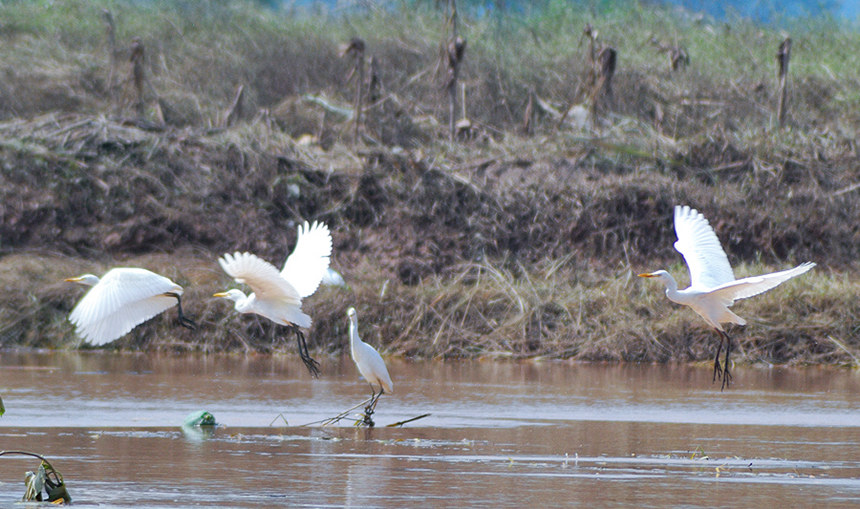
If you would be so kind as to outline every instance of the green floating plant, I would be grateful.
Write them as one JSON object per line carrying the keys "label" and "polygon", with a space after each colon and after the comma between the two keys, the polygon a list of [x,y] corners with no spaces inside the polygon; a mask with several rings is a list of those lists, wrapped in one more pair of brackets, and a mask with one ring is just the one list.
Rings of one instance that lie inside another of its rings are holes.
{"label": "green floating plant", "polygon": [[203,410],[193,412],[186,417],[183,422],[183,426],[216,426],[217,424],[215,418],[210,412]]}
{"label": "green floating plant", "polygon": [[67,504],[71,502],[71,498],[64,483],[62,474],[58,471],[42,456],[36,453],[25,451],[0,451],[0,456],[10,454],[14,454],[31,456],[41,459],[40,467],[35,471],[27,471],[25,477],[26,491],[22,499],[24,502],[37,501],[47,501],[53,503],[60,501]]}

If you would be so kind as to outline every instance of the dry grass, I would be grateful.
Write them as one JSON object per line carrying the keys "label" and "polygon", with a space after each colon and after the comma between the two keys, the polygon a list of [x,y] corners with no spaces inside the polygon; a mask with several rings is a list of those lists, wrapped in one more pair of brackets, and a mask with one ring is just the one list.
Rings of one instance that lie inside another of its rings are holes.
{"label": "dry grass", "polygon": [[[807,189],[804,181],[790,189],[793,195],[762,209],[748,204],[746,195],[729,183],[714,195],[715,185],[619,164],[611,172],[565,162],[561,168],[533,147],[536,162],[523,167],[514,157],[528,153],[525,148],[488,144],[477,166],[455,150],[440,169],[436,158],[380,149],[359,156],[335,146],[328,150],[300,147],[280,131],[257,122],[210,135],[145,132],[101,119],[66,115],[0,125],[11,163],[5,166],[3,235],[10,245],[4,257],[9,301],[2,331],[2,343],[35,346],[77,344],[64,320],[79,292],[54,282],[83,271],[101,272],[116,264],[143,265],[189,284],[188,305],[202,325],[198,335],[170,327],[170,313],[118,343],[129,348],[268,351],[293,347],[278,328],[252,317],[231,317],[230,307],[208,297],[230,282],[215,269],[214,258],[223,251],[248,248],[278,263],[294,240],[292,218],[322,218],[334,227],[335,247],[334,266],[345,273],[353,291],[327,289],[309,301],[316,319],[312,343],[327,351],[343,346],[345,309],[354,304],[387,350],[403,356],[495,356],[647,361],[708,359],[714,337],[689,310],[671,309],[659,290],[630,280],[630,274],[672,262],[676,273],[684,271],[672,246],[671,207],[678,202],[696,203],[711,217],[733,260],[769,259],[755,268],[779,267],[807,258],[819,261],[820,246],[829,245],[835,256],[812,274],[825,285],[811,301],[817,305],[799,310],[802,300],[774,309],[765,305],[782,291],[739,305],[771,321],[738,337],[748,361],[852,363],[857,350],[856,332],[841,317],[853,306],[851,285],[833,284],[852,269],[854,223],[842,222],[839,213],[828,217],[798,217],[798,207],[835,207],[844,202]],[[56,170],[47,180],[35,170],[46,164]],[[313,169],[335,162],[344,166],[332,172]],[[11,270],[19,261],[26,264],[21,275]],[[711,211],[738,211],[714,217]],[[70,257],[55,262],[57,251]]]}
{"label": "dry grass", "polygon": [[[7,72],[0,75],[0,264],[5,295],[0,303],[0,345],[51,346],[77,344],[65,319],[80,291],[57,282],[74,273],[102,271],[117,264],[143,265],[187,284],[189,312],[202,324],[197,334],[171,327],[170,312],[119,342],[120,347],[215,351],[292,349],[292,341],[270,324],[236,314],[209,295],[229,283],[213,261],[222,251],[251,250],[276,263],[286,256],[298,221],[321,219],[334,231],[334,266],[346,275],[352,290],[325,289],[307,301],[315,320],[311,343],[328,352],[345,345],[345,309],[358,307],[365,335],[395,355],[438,357],[541,357],[642,361],[709,359],[714,337],[691,311],[672,307],[658,290],[630,275],[671,263],[675,274],[685,271],[672,247],[671,210],[676,203],[690,203],[709,216],[739,273],[782,268],[808,259],[820,263],[815,272],[779,290],[737,305],[751,323],[738,337],[747,361],[857,364],[856,287],[849,279],[860,253],[860,189],[856,177],[857,66],[849,64],[860,37],[843,26],[795,28],[788,128],[773,129],[773,53],[784,34],[740,22],[724,25],[661,10],[577,11],[560,2],[519,19],[463,18],[469,47],[461,76],[467,91],[467,115],[476,129],[467,141],[446,142],[446,107],[437,66],[444,27],[440,12],[428,8],[355,11],[349,15],[276,13],[232,2],[199,12],[186,3],[68,2],[4,3],[0,58]],[[621,60],[606,113],[594,128],[562,124],[547,110],[537,108],[532,137],[517,134],[530,93],[557,110],[581,100],[586,68],[579,36],[586,21],[599,28],[600,40],[618,49]],[[366,109],[366,138],[352,148],[347,111],[353,87],[344,83],[350,63],[337,56],[337,46],[357,34],[380,63],[381,99]],[[146,49],[146,112],[135,118],[129,83],[110,88],[100,8],[114,12],[120,49],[120,78],[126,79],[131,38],[139,36]],[[672,72],[648,41],[651,36],[684,44],[692,60],[686,72]],[[217,127],[239,84],[245,86],[245,116],[227,130]],[[296,141],[302,134],[313,134],[312,144]]]}
{"label": "dry grass", "polygon": [[[107,82],[110,62],[100,9],[110,8],[116,21],[121,81],[129,76],[128,52],[133,38],[138,37],[146,49],[148,106],[152,109],[157,96],[174,113],[168,121],[176,125],[216,125],[239,84],[245,85],[247,112],[265,108],[277,115],[284,104],[305,93],[320,94],[348,106],[353,88],[345,83],[351,62],[337,57],[338,46],[354,36],[361,37],[379,64],[383,99],[369,109],[370,133],[386,142],[406,145],[418,143],[406,120],[432,119],[437,125],[434,135],[443,137],[447,111],[438,49],[446,30],[442,12],[425,3],[383,9],[351,10],[348,15],[328,12],[271,11],[240,2],[208,3],[206,10],[179,0],[147,3],[114,1],[12,2],[0,8],[4,21],[0,59],[10,71],[0,81],[3,87],[0,114],[26,117],[50,111],[130,112],[131,100],[128,82],[113,91]],[[599,42],[617,48],[621,61],[614,83],[613,113],[658,126],[663,134],[678,139],[734,131],[744,126],[770,127],[776,92],[774,53],[785,33],[738,20],[721,23],[666,9],[640,7],[580,9],[560,2],[541,11],[503,18],[462,16],[468,50],[461,77],[467,92],[467,116],[492,132],[510,132],[521,122],[529,91],[558,106],[580,100],[586,65],[581,33],[587,22],[599,31]],[[794,41],[790,125],[807,131],[851,126],[857,120],[858,84],[857,57],[860,39],[850,27],[815,19],[789,27]],[[670,72],[665,55],[648,42],[652,38],[685,46],[692,59],[686,72]],[[536,120],[537,132],[551,132],[556,121],[540,114]],[[299,129],[286,117],[280,119],[288,130]],[[300,127],[318,128],[312,121]]]}
{"label": "dry grass", "polygon": [[[658,286],[635,277],[629,266],[603,267],[593,263],[570,267],[564,261],[514,273],[490,264],[471,263],[453,267],[448,273],[426,279],[421,285],[404,285],[364,259],[358,265],[342,268],[350,288],[325,287],[305,302],[305,308],[315,319],[308,338],[315,355],[336,354],[348,348],[346,310],[353,305],[360,311],[363,337],[388,355],[430,358],[556,358],[584,360],[651,362],[709,360],[717,337],[694,312],[669,303]],[[184,310],[200,325],[195,332],[176,326],[174,309],[141,326],[114,344],[116,348],[179,351],[294,351],[293,336],[265,320],[233,312],[231,303],[211,297],[212,293],[234,286],[208,254],[186,250],[170,254],[144,255],[102,264],[78,258],[26,254],[10,255],[0,259],[0,283],[3,289],[0,346],[54,347],[79,343],[65,318],[84,290],[76,285],[62,282],[62,278],[87,272],[99,274],[116,265],[143,266],[162,273],[185,286]],[[850,296],[858,294],[857,284],[818,270],[767,294],[736,304],[735,311],[749,320],[747,327],[733,330],[741,361],[769,363],[814,363],[856,365],[860,350],[855,330],[860,307]],[[739,266],[739,275],[770,271],[780,267]],[[676,264],[671,270],[680,275],[683,267]]]}

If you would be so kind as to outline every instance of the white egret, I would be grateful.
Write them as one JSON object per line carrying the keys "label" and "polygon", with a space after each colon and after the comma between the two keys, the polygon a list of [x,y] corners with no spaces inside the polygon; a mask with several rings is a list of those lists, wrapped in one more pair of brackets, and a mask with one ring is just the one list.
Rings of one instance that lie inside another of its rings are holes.
{"label": "white egret", "polygon": [[[393,394],[393,383],[383,359],[375,348],[361,340],[358,331],[358,323],[356,311],[352,306],[347,312],[350,321],[349,332],[351,356],[361,375],[370,384],[372,392],[371,400],[365,409],[366,421],[372,413],[378,398],[386,391]],[[377,395],[374,384],[379,385],[379,392]]]}
{"label": "white egret", "polygon": [[[774,273],[737,279],[714,231],[702,214],[688,206],[676,206],[674,210],[674,226],[678,240],[673,247],[683,255],[689,269],[691,282],[690,287],[680,291],[672,275],[664,270],[638,275],[642,277],[656,278],[664,284],[668,300],[690,307],[718,332],[720,341],[714,360],[714,380],[722,378],[721,389],[730,384],[729,360],[731,349],[731,339],[720,323],[733,323],[744,326],[746,321],[728,309],[736,300],[751,297],[769,290],[790,279],[806,272],[816,265],[810,261],[794,268]],[[721,369],[719,360],[723,339],[727,342],[724,364]]]}
{"label": "white egret", "polygon": [[311,317],[301,311],[301,300],[315,292],[329,265],[332,243],[330,232],[325,224],[316,222],[311,227],[306,222],[299,226],[296,245],[281,271],[266,261],[250,253],[226,254],[218,260],[224,271],[239,283],[247,284],[254,292],[247,296],[242,291],[234,289],[214,294],[215,297],[227,298],[235,302],[235,310],[241,313],[254,313],[265,317],[276,323],[290,327],[295,332],[300,356],[302,360],[314,377],[319,375],[319,363],[310,357],[304,336],[300,328],[311,327]]}
{"label": "white egret", "polygon": [[142,268],[113,268],[100,279],[96,275],[88,274],[64,280],[92,287],[70,313],[69,319],[76,327],[77,333],[86,341],[94,345],[101,345],[111,342],[129,332],[135,327],[173,306],[177,304],[179,324],[192,330],[196,327],[195,323],[183,315],[181,304],[182,287],[167,278]]}

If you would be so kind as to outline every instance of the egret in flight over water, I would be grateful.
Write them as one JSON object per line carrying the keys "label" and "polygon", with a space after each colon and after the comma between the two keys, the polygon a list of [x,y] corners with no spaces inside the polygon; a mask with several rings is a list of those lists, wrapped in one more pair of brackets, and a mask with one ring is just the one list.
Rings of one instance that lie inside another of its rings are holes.
{"label": "egret in flight over water", "polygon": [[[351,356],[361,375],[370,384],[372,392],[371,400],[365,409],[365,414],[368,418],[372,413],[378,398],[386,391],[393,394],[393,383],[383,359],[375,348],[361,340],[358,331],[358,323],[356,311],[351,307],[347,312],[350,321],[349,332]],[[375,384],[379,387],[379,393],[376,393]]]}
{"label": "egret in flight over water", "polygon": [[279,324],[288,326],[295,331],[300,357],[315,378],[319,373],[319,363],[310,357],[304,336],[300,328],[309,328],[312,322],[310,317],[301,310],[302,298],[309,296],[315,292],[328,268],[332,246],[332,239],[328,228],[325,224],[316,222],[311,226],[306,222],[298,227],[296,246],[280,271],[270,263],[250,253],[225,254],[218,260],[224,271],[238,282],[248,285],[254,292],[247,296],[242,291],[235,289],[214,294],[214,296],[234,300],[236,311],[243,313],[254,313],[265,317]]}
{"label": "egret in flight over water", "polygon": [[[728,309],[736,300],[747,298],[767,291],[792,278],[809,271],[816,263],[807,262],[788,270],[735,280],[733,271],[714,231],[702,214],[688,206],[676,206],[674,210],[674,225],[678,241],[673,245],[683,256],[689,268],[691,283],[690,287],[680,291],[672,275],[664,270],[639,275],[640,277],[657,278],[665,285],[667,297],[673,302],[690,307],[718,332],[720,341],[714,360],[714,380],[722,378],[721,390],[730,384],[729,359],[732,348],[731,340],[720,323],[733,323],[744,326],[746,321]],[[726,343],[725,359],[721,368],[719,358],[724,338]]]}
{"label": "egret in flight over water", "polygon": [[70,313],[69,319],[76,327],[77,333],[86,341],[94,345],[101,345],[111,342],[129,332],[136,326],[144,322],[175,305],[178,307],[178,323],[191,330],[196,327],[195,323],[183,315],[181,304],[182,287],[167,278],[142,268],[114,268],[107,272],[101,279],[94,275],[88,274],[64,280],[92,287]]}

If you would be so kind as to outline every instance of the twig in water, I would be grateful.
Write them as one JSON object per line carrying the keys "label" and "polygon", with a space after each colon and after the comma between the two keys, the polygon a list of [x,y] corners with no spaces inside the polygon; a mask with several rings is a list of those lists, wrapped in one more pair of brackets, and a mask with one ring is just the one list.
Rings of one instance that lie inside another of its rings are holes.
{"label": "twig in water", "polygon": [[329,418],[311,422],[306,424],[302,425],[302,427],[313,426],[311,425],[321,424],[325,426],[336,423],[345,418],[349,413],[358,408],[369,403],[372,398],[368,398],[360,403],[340,413],[334,417]]}
{"label": "twig in water", "polygon": [[41,460],[50,466],[50,464],[45,457],[37,453],[27,451],[11,450],[4,450],[0,452],[0,456],[10,454],[25,455],[35,457]]}
{"label": "twig in water", "polygon": [[283,420],[286,426],[290,426],[287,420],[284,416],[283,413],[280,413],[271,421],[269,426],[271,426],[280,418]]}
{"label": "twig in water", "polygon": [[384,393],[381,389],[380,392],[372,395],[371,399],[369,404],[365,406],[363,417],[361,420],[357,420],[353,425],[357,426],[365,425],[372,428],[376,425],[372,418],[373,413],[381,395]]}
{"label": "twig in water", "polygon": [[431,415],[431,413],[427,413],[408,419],[387,425],[385,426],[388,427],[400,427],[408,423],[427,417]]}

